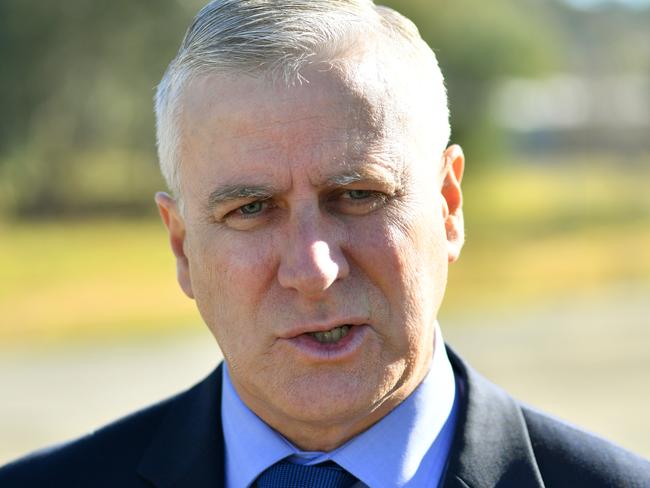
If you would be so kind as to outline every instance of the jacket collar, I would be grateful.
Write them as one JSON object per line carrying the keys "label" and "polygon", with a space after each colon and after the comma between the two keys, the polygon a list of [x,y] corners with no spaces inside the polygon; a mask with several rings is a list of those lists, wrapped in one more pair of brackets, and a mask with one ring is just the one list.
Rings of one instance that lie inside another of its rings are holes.
{"label": "jacket collar", "polygon": [[222,366],[220,366],[204,380],[171,402],[169,409],[145,453],[138,467],[138,474],[159,488],[175,486],[190,486],[194,488],[222,486],[224,478],[224,458],[223,435],[221,427],[221,414]]}
{"label": "jacket collar", "polygon": [[519,405],[505,392],[482,377],[461,360],[449,347],[448,354],[457,378],[461,400],[461,407],[458,414],[455,436],[450,453],[446,472],[442,487],[449,488],[507,487],[528,488],[538,488],[544,486],[534,455],[527,428]]}

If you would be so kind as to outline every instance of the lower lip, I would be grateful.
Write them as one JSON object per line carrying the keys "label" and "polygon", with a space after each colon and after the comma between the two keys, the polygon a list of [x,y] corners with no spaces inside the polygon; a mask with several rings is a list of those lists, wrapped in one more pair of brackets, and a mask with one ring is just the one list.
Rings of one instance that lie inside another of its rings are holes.
{"label": "lower lip", "polygon": [[345,360],[355,355],[360,348],[367,333],[368,324],[351,326],[347,335],[334,343],[323,343],[319,342],[313,337],[308,334],[303,334],[286,340],[303,355],[312,360],[327,362]]}

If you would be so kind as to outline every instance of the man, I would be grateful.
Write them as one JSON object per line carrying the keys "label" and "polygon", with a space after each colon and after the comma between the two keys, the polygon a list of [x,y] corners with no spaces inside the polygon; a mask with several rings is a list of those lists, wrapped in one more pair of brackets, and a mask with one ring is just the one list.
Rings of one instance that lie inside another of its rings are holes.
{"label": "man", "polygon": [[215,0],[199,12],[159,86],[156,102],[160,164],[174,197],[160,192],[155,198],[170,238],[181,289],[193,299],[224,354],[225,364],[193,389],[67,445],[33,455],[0,471],[0,486],[232,487],[303,486],[437,487],[650,486],[650,463],[521,405],[474,373],[452,351],[446,351],[436,318],[446,285],[447,265],[459,257],[464,235],[460,184],[465,159],[459,146],[446,147],[450,131],[443,79],[434,56],[410,22],[393,11],[364,0]]}

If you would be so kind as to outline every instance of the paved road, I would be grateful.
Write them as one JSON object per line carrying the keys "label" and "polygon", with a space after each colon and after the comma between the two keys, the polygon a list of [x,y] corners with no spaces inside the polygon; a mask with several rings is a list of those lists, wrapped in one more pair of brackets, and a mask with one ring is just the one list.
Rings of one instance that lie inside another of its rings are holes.
{"label": "paved road", "polygon": [[[576,299],[533,310],[477,316],[442,317],[444,336],[474,367],[521,399],[612,439],[650,458],[650,301],[650,290],[637,288],[611,291],[596,298]],[[220,354],[211,336],[200,328],[189,334],[145,344],[91,346],[43,351],[3,351],[0,360],[0,463],[39,447],[81,435],[138,407],[144,406],[189,386],[207,374],[219,360]]]}
{"label": "paved road", "polygon": [[650,288],[616,289],[598,296],[571,300],[523,313],[515,313],[486,317],[481,327],[476,327],[474,319],[456,320],[453,327],[445,328],[445,337],[476,369],[523,401],[617,442],[650,459],[650,313]]}

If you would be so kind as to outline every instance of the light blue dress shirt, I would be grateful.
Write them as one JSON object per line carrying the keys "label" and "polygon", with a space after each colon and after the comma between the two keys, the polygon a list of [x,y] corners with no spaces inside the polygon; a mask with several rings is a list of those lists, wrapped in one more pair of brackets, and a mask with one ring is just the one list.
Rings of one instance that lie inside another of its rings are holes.
{"label": "light blue dress shirt", "polygon": [[222,420],[226,450],[226,488],[248,488],[265,469],[286,457],[292,462],[310,465],[332,460],[371,488],[421,487],[436,488],[440,483],[453,438],[457,408],[455,378],[445,350],[440,328],[436,326],[436,339],[431,368],[424,380],[408,398],[370,428],[329,453],[302,451],[261,420],[242,402],[232,384],[227,367],[223,367]]}

